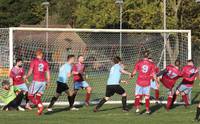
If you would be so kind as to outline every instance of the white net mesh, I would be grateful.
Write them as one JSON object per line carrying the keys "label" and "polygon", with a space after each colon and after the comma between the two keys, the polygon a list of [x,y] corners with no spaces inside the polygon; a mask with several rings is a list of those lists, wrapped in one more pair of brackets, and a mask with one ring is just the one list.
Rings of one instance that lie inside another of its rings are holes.
{"label": "white net mesh", "polygon": [[[120,51],[119,38],[119,31],[121,30],[113,32],[108,30],[103,30],[99,31],[94,29],[95,30],[83,31],[78,29],[74,31],[66,29],[52,29],[32,30],[34,29],[27,30],[19,29],[13,31],[13,59],[20,57],[24,60],[24,66],[27,72],[29,65],[30,61],[34,56],[34,51],[39,48],[42,48],[50,65],[51,75],[51,87],[45,93],[43,97],[43,101],[48,102],[55,93],[57,75],[58,75],[58,67],[66,61],[67,55],[72,54],[76,55],[76,56],[81,54],[85,56],[86,72],[88,76],[88,82],[93,88],[92,96],[91,100],[97,100],[105,95],[105,88],[110,68],[112,64],[111,60],[115,56],[119,56],[122,52],[122,59],[126,69],[129,71],[132,71],[134,63],[141,58],[141,51],[148,49],[151,53],[151,58],[158,64],[161,69],[163,68],[164,55],[163,49],[166,48],[166,63],[169,64],[175,61],[178,57],[181,61],[181,63],[183,66],[188,58],[188,32],[182,32],[178,33],[170,31],[166,33],[167,37],[167,43],[168,44],[164,45],[163,32],[149,32],[147,33],[143,32],[127,31],[122,31],[122,51]],[[4,70],[8,69],[9,62],[8,59],[9,50],[8,29],[0,29],[0,39],[1,66]],[[126,90],[129,96],[128,100],[129,99],[133,101],[135,80],[131,80],[132,84],[126,85],[122,84]],[[76,101],[83,101],[85,97],[85,91],[81,90],[77,96]],[[161,95],[166,97],[167,93],[166,90],[161,86]],[[67,100],[66,96],[62,96],[58,101],[66,102]],[[119,96],[115,95],[112,99],[113,101],[120,100]],[[70,79],[69,84],[70,88],[73,88],[73,83]],[[6,74],[4,76],[0,75],[2,80]],[[128,77],[123,76],[124,79]]]}

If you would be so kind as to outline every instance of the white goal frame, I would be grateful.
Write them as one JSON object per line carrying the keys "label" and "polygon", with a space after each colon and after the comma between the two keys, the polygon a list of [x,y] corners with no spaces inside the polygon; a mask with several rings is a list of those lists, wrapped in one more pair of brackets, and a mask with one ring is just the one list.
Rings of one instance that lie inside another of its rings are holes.
{"label": "white goal frame", "polygon": [[[82,29],[64,28],[40,28],[22,27],[10,27],[9,30],[9,68],[11,69],[13,65],[13,48],[14,36],[13,38],[14,31],[34,31],[38,32],[42,31],[55,32],[62,32],[66,31],[71,32],[100,32],[120,33],[118,32],[127,33],[186,33],[188,34],[187,38],[188,38],[187,42],[188,58],[186,59],[191,59],[192,57],[192,51],[191,34],[191,30],[173,30],[175,29],[167,30],[158,30],[140,29]],[[106,103],[109,104],[121,104],[121,101],[110,101]],[[55,104],[58,105],[68,105],[68,103],[66,102],[59,102]],[[74,103],[77,104],[84,104],[84,102],[78,101]],[[135,100],[130,100],[126,103],[133,103],[134,101]],[[92,104],[96,104],[96,102],[91,102]],[[155,103],[155,101],[151,101],[151,103]],[[167,103],[164,100],[163,104]],[[45,105],[49,104],[47,103],[43,104]],[[164,61],[167,61],[165,59],[164,57]],[[178,104],[183,104],[179,102]],[[166,67],[166,65],[163,66]],[[164,54],[166,54],[165,52]],[[163,62],[165,63],[167,62]]]}

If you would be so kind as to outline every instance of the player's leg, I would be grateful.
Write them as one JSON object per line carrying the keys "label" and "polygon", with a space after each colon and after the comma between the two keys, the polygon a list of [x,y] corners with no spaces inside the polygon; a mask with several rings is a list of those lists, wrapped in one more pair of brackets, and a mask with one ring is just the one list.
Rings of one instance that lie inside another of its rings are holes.
{"label": "player's leg", "polygon": [[27,109],[32,110],[32,109],[29,103],[28,92],[28,88],[25,83],[23,85],[22,83],[19,87],[19,89],[23,91],[24,93],[24,98],[26,102],[25,107]]}
{"label": "player's leg", "polygon": [[143,89],[143,93],[145,96],[145,102],[146,110],[146,114],[150,114],[150,86],[146,86],[148,87],[143,87],[142,91]]}
{"label": "player's leg", "polygon": [[142,87],[136,84],[135,91],[135,101],[134,105],[136,109],[136,113],[139,113],[140,111],[140,101],[142,97]]}
{"label": "player's leg", "polygon": [[55,103],[58,99],[62,93],[62,92],[66,91],[66,84],[59,82],[57,82],[57,85],[56,92],[55,96],[53,96],[47,109],[48,111],[52,111],[52,108]]}
{"label": "player's leg", "polygon": [[197,121],[199,121],[200,111],[200,103],[199,103],[196,109],[196,115],[194,120]]}
{"label": "player's leg", "polygon": [[91,94],[92,90],[91,86],[89,86],[89,84],[85,81],[82,82],[82,87],[86,89],[85,103],[86,106],[89,106]]}
{"label": "player's leg", "polygon": [[127,95],[124,89],[119,85],[120,86],[117,86],[115,90],[117,90],[115,92],[120,95],[122,96],[122,101],[123,111],[126,112],[128,111],[127,102]]}
{"label": "player's leg", "polygon": [[185,102],[185,107],[189,106],[189,102],[188,97],[189,91],[190,93],[192,88],[190,87],[186,87],[184,91],[181,93],[183,101]]}
{"label": "player's leg", "polygon": [[105,97],[100,100],[100,101],[96,106],[93,111],[95,112],[99,111],[99,110],[103,105],[103,104],[109,100],[109,98],[115,94],[115,89],[113,85],[107,85],[106,88],[106,93]]}
{"label": "player's leg", "polygon": [[78,108],[74,107],[74,104],[76,96],[78,92],[79,91],[74,89],[72,93],[68,90],[67,89],[66,93],[68,96],[68,98],[70,110],[76,110],[74,111],[79,110]]}
{"label": "player's leg", "polygon": [[174,92],[173,89],[170,89],[169,94],[167,100],[166,108],[168,111],[171,107],[173,96]]}
{"label": "player's leg", "polygon": [[156,81],[152,80],[151,83],[151,88],[154,89],[155,93],[154,96],[155,94],[155,99],[157,103],[159,100],[159,88]]}

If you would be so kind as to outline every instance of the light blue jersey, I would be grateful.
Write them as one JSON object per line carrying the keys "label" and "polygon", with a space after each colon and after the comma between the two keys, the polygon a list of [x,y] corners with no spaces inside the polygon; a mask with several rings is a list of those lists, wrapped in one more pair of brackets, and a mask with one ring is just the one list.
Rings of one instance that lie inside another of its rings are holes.
{"label": "light blue jersey", "polygon": [[112,66],[110,72],[109,77],[107,83],[107,85],[119,85],[121,78],[121,70],[122,68],[120,64],[116,64]]}
{"label": "light blue jersey", "polygon": [[67,83],[68,82],[68,78],[67,75],[69,72],[70,74],[72,70],[72,66],[70,64],[66,63],[60,67],[57,81],[63,83]]}

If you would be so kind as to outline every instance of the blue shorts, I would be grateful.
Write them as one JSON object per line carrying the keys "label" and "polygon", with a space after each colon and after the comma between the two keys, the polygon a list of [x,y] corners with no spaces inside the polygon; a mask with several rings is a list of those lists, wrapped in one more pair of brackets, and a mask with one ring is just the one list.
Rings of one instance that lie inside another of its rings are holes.
{"label": "blue shorts", "polygon": [[192,91],[192,87],[189,87],[183,84],[181,84],[178,88],[177,90],[180,92],[185,92],[183,93],[188,94]]}
{"label": "blue shorts", "polygon": [[43,94],[45,90],[46,86],[46,82],[43,82],[33,81],[29,88],[29,94],[32,94],[33,95],[37,93]]}
{"label": "blue shorts", "polygon": [[28,89],[25,83],[19,85],[15,85],[16,87],[23,91],[28,92]]}
{"label": "blue shorts", "polygon": [[89,84],[85,81],[81,81],[83,82],[74,82],[74,89],[77,90],[84,88],[90,87],[89,86]]}
{"label": "blue shorts", "polygon": [[152,81],[151,79],[150,87],[155,90],[157,90],[158,89],[156,81]]}
{"label": "blue shorts", "polygon": [[136,84],[135,90],[135,94],[136,96],[139,95],[145,95],[149,96],[150,94],[150,86],[143,87]]}

